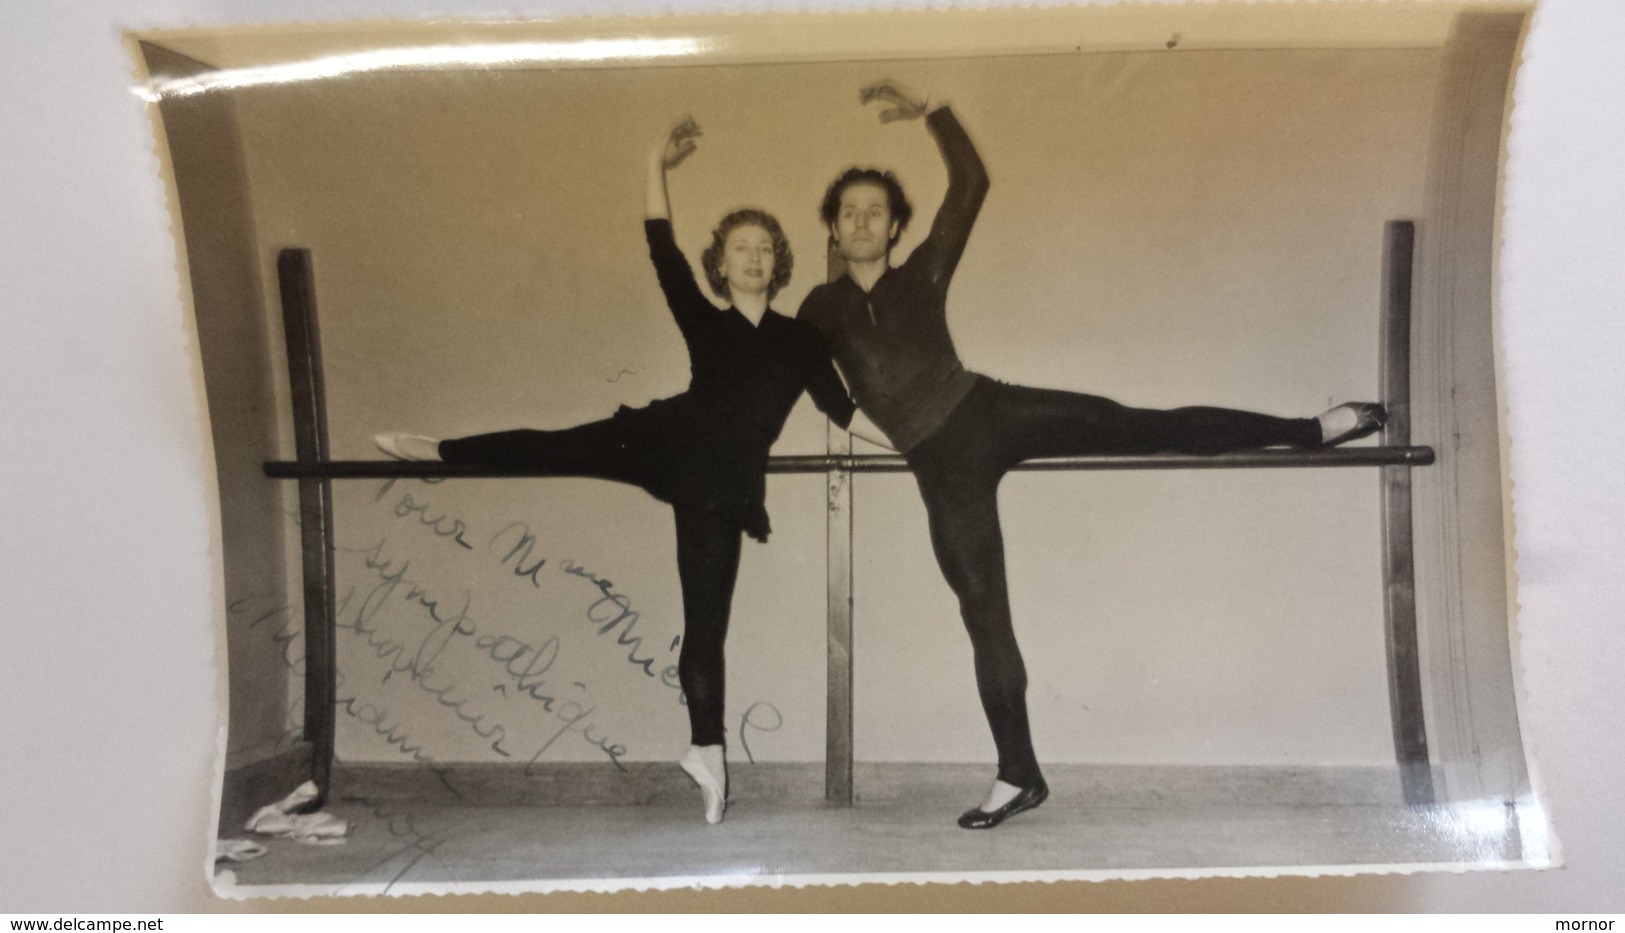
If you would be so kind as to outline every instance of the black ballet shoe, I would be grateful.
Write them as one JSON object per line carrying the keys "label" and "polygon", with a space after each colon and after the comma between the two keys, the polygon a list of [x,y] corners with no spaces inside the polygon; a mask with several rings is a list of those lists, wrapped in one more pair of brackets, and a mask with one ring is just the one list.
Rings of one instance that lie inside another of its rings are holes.
{"label": "black ballet shoe", "polygon": [[1354,427],[1330,438],[1322,439],[1321,447],[1333,447],[1374,434],[1384,426],[1388,418],[1388,413],[1382,404],[1373,402],[1349,402],[1330,410],[1334,411],[1340,409],[1350,409],[1356,416],[1356,423]]}
{"label": "black ballet shoe", "polygon": [[1019,794],[1003,806],[990,812],[975,808],[968,810],[959,817],[958,824],[961,828],[972,829],[981,829],[994,828],[1009,818],[1024,811],[1036,808],[1047,799],[1049,792],[1046,782],[1040,777],[1036,783],[1021,790]]}

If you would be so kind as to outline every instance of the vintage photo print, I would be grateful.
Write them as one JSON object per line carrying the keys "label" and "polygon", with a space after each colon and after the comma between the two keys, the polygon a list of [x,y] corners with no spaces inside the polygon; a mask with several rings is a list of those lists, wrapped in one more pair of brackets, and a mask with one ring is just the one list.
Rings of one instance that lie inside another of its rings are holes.
{"label": "vintage photo print", "polygon": [[131,37],[170,187],[218,477],[221,628],[230,664],[215,887],[230,896],[1349,872],[1553,866],[1558,861],[1520,740],[1510,528],[1494,310],[1498,169],[1525,9],[1433,5],[1245,4],[492,23],[378,23],[147,32]]}

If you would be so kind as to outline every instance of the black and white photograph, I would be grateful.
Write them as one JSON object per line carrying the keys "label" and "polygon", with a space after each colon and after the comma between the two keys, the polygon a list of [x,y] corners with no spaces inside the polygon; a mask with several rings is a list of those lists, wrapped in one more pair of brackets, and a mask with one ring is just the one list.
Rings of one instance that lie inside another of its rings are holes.
{"label": "black and white photograph", "polygon": [[1561,863],[1520,724],[1516,586],[1496,276],[1504,144],[1528,7],[1435,3],[1126,6],[491,22],[458,20],[135,30],[129,40],[167,189],[215,483],[223,741],[212,886],[222,896],[648,889],[912,881],[1013,881],[1552,868]]}

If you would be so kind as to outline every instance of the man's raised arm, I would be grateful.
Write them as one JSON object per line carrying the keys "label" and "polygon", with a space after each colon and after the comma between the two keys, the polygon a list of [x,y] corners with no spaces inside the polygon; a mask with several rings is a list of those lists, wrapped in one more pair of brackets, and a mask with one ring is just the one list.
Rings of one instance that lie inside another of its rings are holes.
{"label": "man's raised arm", "polygon": [[926,118],[927,127],[936,141],[948,171],[949,183],[944,199],[934,219],[928,239],[933,251],[932,259],[936,268],[934,278],[945,286],[957,265],[990,185],[989,177],[973,143],[949,107],[944,104],[931,110]]}
{"label": "man's raised arm", "polygon": [[972,228],[990,186],[989,177],[974,145],[946,102],[930,102],[890,81],[882,81],[862,89],[862,98],[865,103],[878,100],[890,103],[891,107],[879,114],[882,122],[924,118],[928,130],[936,141],[948,172],[949,184],[926,241],[910,256],[909,265],[925,264],[931,279],[945,288],[963,252]]}

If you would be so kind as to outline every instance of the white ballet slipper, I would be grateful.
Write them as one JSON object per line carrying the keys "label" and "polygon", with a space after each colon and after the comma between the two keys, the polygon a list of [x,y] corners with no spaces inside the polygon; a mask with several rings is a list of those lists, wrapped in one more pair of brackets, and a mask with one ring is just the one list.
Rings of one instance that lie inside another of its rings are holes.
{"label": "white ballet slipper", "polygon": [[[692,746],[679,763],[682,768],[701,789],[704,801],[706,823],[715,825],[721,822],[726,808],[726,768],[722,746]],[[720,767],[722,774],[720,781],[713,768]]]}
{"label": "white ballet slipper", "polygon": [[350,828],[348,823],[327,812],[318,811],[313,813],[293,815],[293,828],[287,837],[293,841],[308,844],[335,844],[343,842]]}
{"label": "white ballet slipper", "polygon": [[219,839],[217,843],[215,853],[215,862],[223,861],[237,863],[245,862],[264,856],[269,851],[264,845],[253,840],[241,839]]}
{"label": "white ballet slipper", "polygon": [[1388,413],[1382,404],[1371,402],[1350,402],[1334,407],[1318,417],[1321,430],[1323,447],[1333,447],[1374,434],[1386,424]]}
{"label": "white ballet slipper", "polygon": [[386,454],[396,459],[410,461],[440,461],[439,439],[427,436],[401,433],[384,433],[373,436],[377,447]]}
{"label": "white ballet slipper", "polygon": [[282,812],[289,813],[297,811],[318,797],[320,793],[314,781],[308,780],[301,784],[285,798],[276,805]]}
{"label": "white ballet slipper", "polygon": [[285,835],[293,830],[293,813],[316,798],[320,794],[313,781],[306,781],[298,786],[287,796],[275,803],[264,806],[255,812],[244,825],[246,830],[266,835]]}
{"label": "white ballet slipper", "polygon": [[244,827],[247,831],[269,836],[286,836],[294,830],[293,815],[279,810],[276,805],[268,805],[255,812],[246,822]]}
{"label": "white ballet slipper", "polygon": [[348,824],[327,813],[319,812],[304,814],[296,812],[319,797],[319,791],[313,781],[306,781],[280,801],[260,808],[245,822],[245,829],[261,835],[292,838],[302,842],[324,841],[345,836],[348,832]]}

